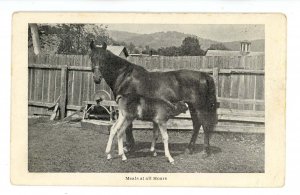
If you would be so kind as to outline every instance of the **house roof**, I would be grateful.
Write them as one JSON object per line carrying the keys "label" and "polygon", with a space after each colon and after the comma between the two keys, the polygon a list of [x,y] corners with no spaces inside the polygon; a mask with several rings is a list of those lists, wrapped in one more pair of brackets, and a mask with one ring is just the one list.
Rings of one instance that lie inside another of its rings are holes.
{"label": "house roof", "polygon": [[124,52],[125,56],[128,57],[129,55],[127,50],[125,46],[114,46],[111,45],[107,46],[107,49],[113,53],[114,54],[118,56],[123,52]]}
{"label": "house roof", "polygon": [[[242,56],[242,53],[240,51],[236,51],[220,50],[208,50],[206,54],[206,56]],[[250,52],[246,55],[249,56],[257,56],[264,55],[264,52]]]}

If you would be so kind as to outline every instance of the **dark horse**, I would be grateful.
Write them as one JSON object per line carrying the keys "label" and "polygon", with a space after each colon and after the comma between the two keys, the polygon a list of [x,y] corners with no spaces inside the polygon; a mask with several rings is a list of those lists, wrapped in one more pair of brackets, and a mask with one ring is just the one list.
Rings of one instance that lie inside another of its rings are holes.
{"label": "dark horse", "polygon": [[[193,124],[193,132],[192,137],[188,146],[187,151],[191,153],[193,152],[195,143],[198,136],[201,125],[203,126],[204,134],[204,156],[209,155],[209,136],[217,121],[216,112],[217,107],[216,98],[215,86],[213,78],[206,73],[189,70],[181,70],[165,72],[150,72],[140,66],[131,63],[115,55],[106,49],[107,46],[105,42],[100,46],[96,46],[93,40],[90,44],[91,51],[90,56],[92,67],[94,82],[98,84],[101,82],[102,76],[110,87],[115,97],[120,94],[134,93],[149,97],[158,98],[171,103],[182,101],[188,104]],[[131,148],[134,144],[134,140],[132,132],[132,125],[126,129],[126,135],[127,147]],[[159,128],[154,123],[154,128]]]}

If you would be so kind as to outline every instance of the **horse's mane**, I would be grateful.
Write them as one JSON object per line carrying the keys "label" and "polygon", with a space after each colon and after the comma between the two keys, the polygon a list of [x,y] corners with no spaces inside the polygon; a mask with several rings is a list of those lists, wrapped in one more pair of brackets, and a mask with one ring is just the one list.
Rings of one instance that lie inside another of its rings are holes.
{"label": "horse's mane", "polygon": [[107,58],[108,60],[112,60],[114,65],[120,65],[125,67],[123,68],[128,70],[128,71],[133,69],[135,68],[139,68],[137,69],[143,70],[147,72],[148,72],[144,67],[130,62],[129,61],[114,54],[111,51],[107,50],[106,49]]}

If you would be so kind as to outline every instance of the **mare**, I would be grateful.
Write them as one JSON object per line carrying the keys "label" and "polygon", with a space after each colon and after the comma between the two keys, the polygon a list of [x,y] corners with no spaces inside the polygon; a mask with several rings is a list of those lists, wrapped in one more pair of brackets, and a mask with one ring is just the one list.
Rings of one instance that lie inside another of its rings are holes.
{"label": "mare", "polygon": [[[91,50],[90,55],[94,82],[99,84],[103,77],[111,89],[115,97],[121,94],[135,93],[147,97],[152,97],[161,99],[168,102],[177,102],[182,101],[187,104],[192,118],[193,126],[192,137],[185,152],[193,153],[201,125],[204,131],[204,144],[203,157],[209,156],[209,137],[212,130],[217,122],[217,117],[216,113],[217,107],[215,85],[213,78],[208,74],[203,72],[183,69],[179,70],[164,72],[150,72],[141,66],[136,65],[124,59],[113,54],[112,52],[108,51],[106,43],[102,43],[102,46],[97,46],[92,40],[90,46]],[[126,139],[129,149],[134,145],[134,140],[132,132],[132,124],[125,131],[126,135]],[[153,128],[157,130],[158,126],[154,123]]]}

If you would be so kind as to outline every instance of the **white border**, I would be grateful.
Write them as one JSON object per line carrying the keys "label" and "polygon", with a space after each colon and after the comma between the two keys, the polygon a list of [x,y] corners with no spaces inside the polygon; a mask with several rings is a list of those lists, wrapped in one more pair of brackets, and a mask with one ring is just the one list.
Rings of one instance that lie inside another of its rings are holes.
{"label": "white border", "polygon": [[[286,44],[286,17],[282,14],[213,14],[177,13],[77,13],[55,12],[57,13],[34,12],[16,12],[13,17],[13,37],[12,60],[12,92],[11,137],[11,176],[14,184],[47,185],[92,185],[115,186],[198,186],[221,187],[278,187],[284,185],[285,169],[285,98]],[[224,173],[220,174],[216,173],[163,173],[159,174],[137,173],[28,173],[28,136],[27,103],[28,97],[27,80],[28,62],[28,55],[26,51],[28,50],[27,31],[29,23],[124,23],[129,21],[137,24],[141,23],[146,24],[152,23],[181,24],[265,24],[265,30],[265,137],[265,173]],[[165,181],[126,181],[125,176],[134,176],[138,177],[145,176],[159,176],[169,178]]]}
{"label": "white border", "polygon": [[300,159],[298,153],[300,132],[298,120],[299,100],[299,91],[291,89],[298,89],[300,67],[298,59],[299,53],[299,40],[300,30],[299,25],[300,11],[299,13],[300,2],[288,1],[212,1],[206,2],[194,2],[190,3],[186,1],[176,2],[172,1],[172,6],[162,6],[166,4],[157,1],[148,3],[144,1],[138,3],[134,1],[122,3],[110,2],[101,3],[93,1],[85,2],[74,2],[70,5],[68,1],[57,3],[58,2],[48,3],[43,2],[37,3],[33,3],[33,1],[21,2],[0,2],[0,15],[2,26],[0,34],[0,76],[2,84],[1,87],[1,102],[6,102],[1,106],[3,111],[0,112],[1,119],[0,128],[0,152],[1,156],[0,167],[1,168],[0,181],[1,191],[4,191],[17,194],[39,194],[43,191],[43,194],[79,194],[88,193],[90,194],[99,193],[100,189],[104,193],[123,193],[130,189],[126,188],[85,188],[63,187],[28,187],[12,186],[9,181],[9,140],[10,136],[9,129],[10,126],[9,121],[10,84],[10,57],[11,17],[13,12],[21,10],[31,11],[35,10],[39,11],[44,10],[50,11],[65,10],[70,11],[79,10],[96,11],[102,10],[109,11],[169,11],[220,12],[281,12],[286,14],[288,19],[288,39],[287,100],[287,171],[286,184],[284,188],[276,189],[212,189],[178,188],[172,189],[168,188],[148,189],[142,188],[134,189],[130,188],[132,193],[141,194],[150,194],[168,191],[175,194],[192,193],[199,193],[220,194],[228,193],[233,194],[293,194],[299,190],[298,185],[298,179]]}

